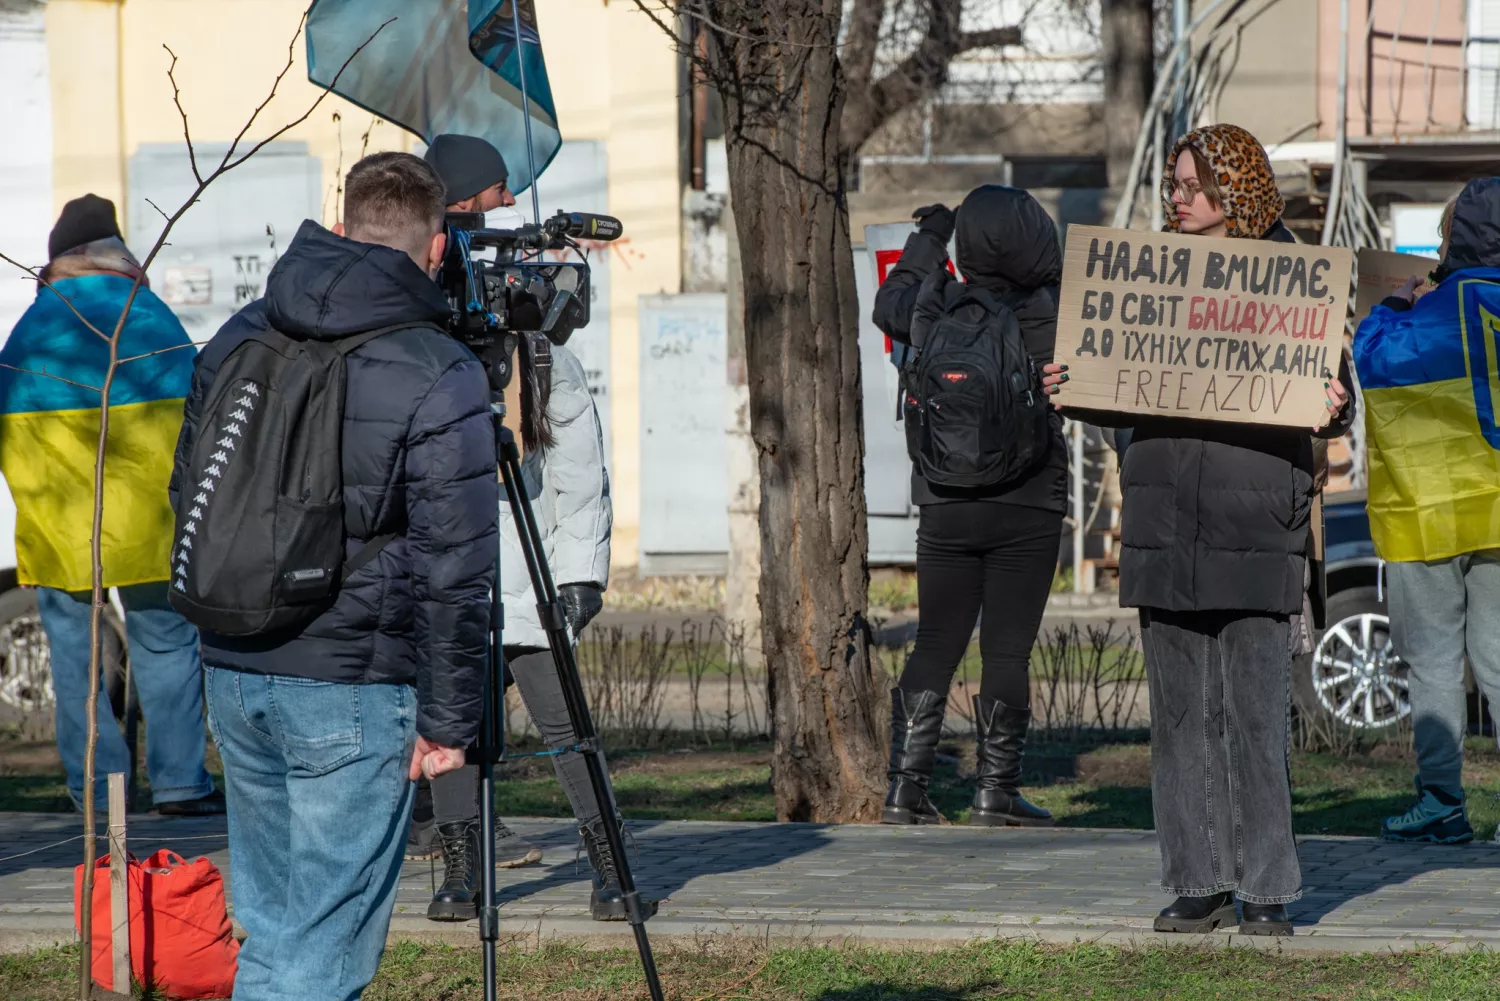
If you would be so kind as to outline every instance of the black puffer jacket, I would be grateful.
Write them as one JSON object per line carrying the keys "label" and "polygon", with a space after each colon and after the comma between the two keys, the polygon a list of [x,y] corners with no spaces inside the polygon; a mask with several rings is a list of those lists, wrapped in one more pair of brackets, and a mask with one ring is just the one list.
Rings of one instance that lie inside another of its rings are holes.
{"label": "black puffer jacket", "polygon": [[[478,359],[457,341],[430,327],[394,331],[357,348],[348,358],[342,457],[347,552],[353,555],[370,537],[397,533],[376,558],[355,572],[332,607],[296,634],[247,640],[203,633],[204,662],[219,667],[345,683],[399,683],[418,687],[418,733],[445,746],[466,746],[477,734],[486,657],[489,598],[498,552],[498,490],[487,378]],[[443,322],[449,307],[437,286],[404,254],[394,249],[350,241],[307,221],[268,276],[265,296],[231,318],[198,356],[172,478],[173,499],[191,450],[202,401],[220,363],[250,335],[269,326],[293,337],[332,340],[401,323]]]}
{"label": "black puffer jacket", "polygon": [[[1025,190],[990,184],[971,191],[958,210],[956,231],[958,266],[967,282],[1000,294],[1016,313],[1027,349],[1038,367],[1053,361],[1062,259],[1055,225],[1040,204]],[[1038,467],[1024,479],[994,487],[964,490],[934,486],[913,470],[911,490],[913,502],[919,506],[965,500],[988,500],[1063,512],[1066,508],[1067,469],[1061,417],[1052,413],[1052,445]],[[947,248],[936,235],[919,231],[909,236],[899,260],[877,292],[873,320],[884,333],[902,343],[910,343],[913,316],[923,279],[946,264]]]}
{"label": "black puffer jacket", "polygon": [[[1315,493],[1315,462],[1312,430],[1072,410],[1068,416],[1101,426],[1132,429],[1121,472],[1122,500],[1120,602],[1123,607],[1148,607],[1175,611],[1238,610],[1290,615],[1303,611],[1311,500]],[[1340,416],[1316,434],[1324,439],[1342,436],[1354,422],[1356,409],[1352,396]],[[1279,219],[1261,239],[1282,242],[1296,241]],[[1352,387],[1346,354],[1337,375],[1344,387]]]}

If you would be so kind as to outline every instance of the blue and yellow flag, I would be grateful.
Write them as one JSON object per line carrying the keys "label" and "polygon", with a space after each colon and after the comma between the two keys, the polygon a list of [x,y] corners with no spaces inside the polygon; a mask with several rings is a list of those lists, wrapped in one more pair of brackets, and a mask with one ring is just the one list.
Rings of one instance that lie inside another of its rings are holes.
{"label": "blue and yellow flag", "polygon": [[[485,138],[502,154],[509,170],[508,187],[517,194],[532,184],[531,160],[540,175],[559,150],[561,138],[538,30],[534,0],[315,0],[306,17],[308,79],[431,142],[438,134],[460,134]],[[532,156],[527,156],[528,118]],[[521,99],[523,74],[528,102]]]}
{"label": "blue and yellow flag", "polygon": [[1457,270],[1405,312],[1378,305],[1358,328],[1353,354],[1364,395],[1369,473],[1369,515],[1376,552],[1387,561],[1430,561],[1500,547],[1500,433],[1496,420],[1500,394],[1500,267]]}
{"label": "blue and yellow flag", "polygon": [[[0,463],[17,508],[16,539],[19,583],[76,591],[90,589],[93,503],[102,384],[109,364],[109,344],[79,321],[62,296],[104,334],[112,333],[133,281],[120,275],[98,274],[58,280],[39,293],[0,351]],[[149,289],[140,289],[119,340],[119,359],[136,358],[118,366],[111,388],[110,427],[106,452],[102,544],[106,587],[168,580],[173,517],[167,494],[174,452],[193,371],[194,350],[178,319]]]}

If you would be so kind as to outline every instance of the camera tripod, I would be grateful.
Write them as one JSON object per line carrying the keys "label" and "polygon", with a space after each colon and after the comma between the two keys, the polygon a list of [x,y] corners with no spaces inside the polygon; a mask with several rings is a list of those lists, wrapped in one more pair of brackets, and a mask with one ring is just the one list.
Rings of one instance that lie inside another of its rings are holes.
{"label": "camera tripod", "polygon": [[[533,590],[537,598],[539,618],[547,637],[576,743],[565,749],[579,752],[584,761],[624,901],[627,919],[631,925],[652,1000],[662,1001],[663,995],[645,925],[649,915],[636,890],[603,762],[602,748],[583,690],[569,630],[544,553],[540,532],[521,475],[520,458],[511,429],[503,427],[504,406],[498,389],[491,394],[497,459]],[[479,921],[484,960],[484,1001],[496,999],[495,963],[499,921],[494,864],[495,803],[493,773],[504,756],[503,613],[499,572],[497,568],[489,632],[489,656],[479,748],[481,780],[480,813],[481,818],[480,847],[481,890]],[[488,366],[493,383],[497,381],[495,366]]]}

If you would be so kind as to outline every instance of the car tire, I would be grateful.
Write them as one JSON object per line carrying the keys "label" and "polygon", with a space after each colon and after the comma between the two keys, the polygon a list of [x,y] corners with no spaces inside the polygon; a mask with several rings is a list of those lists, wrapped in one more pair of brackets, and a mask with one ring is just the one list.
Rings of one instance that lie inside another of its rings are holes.
{"label": "car tire", "polygon": [[[1339,731],[1355,731],[1366,734],[1378,733],[1396,722],[1381,726],[1354,726],[1335,719],[1331,711],[1318,696],[1314,680],[1313,662],[1315,654],[1305,654],[1294,658],[1293,693],[1293,708],[1296,713]],[[1329,628],[1315,638],[1315,647],[1338,623],[1357,622],[1364,615],[1388,617],[1387,606],[1374,585],[1345,589],[1328,597],[1325,620]]]}

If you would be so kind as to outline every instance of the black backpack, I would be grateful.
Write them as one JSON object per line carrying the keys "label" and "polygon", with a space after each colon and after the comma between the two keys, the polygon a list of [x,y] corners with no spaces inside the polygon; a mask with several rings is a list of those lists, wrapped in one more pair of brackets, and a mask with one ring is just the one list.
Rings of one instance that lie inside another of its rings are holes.
{"label": "black backpack", "polygon": [[331,604],[344,580],[375,556],[394,536],[377,536],[346,561],[341,443],[346,384],[346,355],[382,334],[425,324],[401,324],[330,342],[294,339],[274,330],[262,331],[236,347],[220,365],[204,399],[197,434],[177,498],[170,602],[185,618],[206,631],[225,636],[250,636],[294,629],[312,620]]}
{"label": "black backpack", "polygon": [[930,485],[968,489],[998,485],[1024,476],[1045,456],[1051,440],[1047,400],[1012,308],[990,291],[950,279],[945,271],[938,271],[921,288],[913,328],[913,340],[917,350],[902,371],[903,410],[908,452],[917,470]]}

